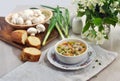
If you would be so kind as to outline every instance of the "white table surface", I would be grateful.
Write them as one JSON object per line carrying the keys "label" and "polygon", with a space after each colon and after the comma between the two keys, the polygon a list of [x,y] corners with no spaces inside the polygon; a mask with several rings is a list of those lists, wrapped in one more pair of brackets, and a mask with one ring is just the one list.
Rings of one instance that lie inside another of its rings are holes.
{"label": "white table surface", "polygon": [[[120,81],[120,54],[119,56],[120,52],[120,27],[118,24],[115,28],[111,27],[110,39],[106,41],[105,42],[101,47],[102,47],[108,50],[117,52],[118,53],[118,57],[117,58],[112,64],[101,72],[95,77],[90,80],[91,81]],[[75,5],[72,4],[72,0],[3,0],[1,1],[0,2],[0,16],[5,16],[11,12],[17,7],[19,7],[19,5],[25,5],[23,6],[30,5],[38,5],[43,4],[51,6],[55,6],[58,5],[66,7],[70,10],[72,16],[76,10],[76,9]],[[0,42],[0,77],[4,76],[4,75],[13,70],[20,65],[23,64],[19,59],[18,56],[20,55],[21,51],[18,49],[1,41]],[[48,48],[54,44],[55,44],[54,41],[52,43],[48,45],[43,49],[41,50],[44,50]],[[59,40],[58,38],[57,40]]]}

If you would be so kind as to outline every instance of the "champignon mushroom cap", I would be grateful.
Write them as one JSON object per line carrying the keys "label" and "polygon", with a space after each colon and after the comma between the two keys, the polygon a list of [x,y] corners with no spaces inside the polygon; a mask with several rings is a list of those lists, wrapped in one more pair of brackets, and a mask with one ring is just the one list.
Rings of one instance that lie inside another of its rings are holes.
{"label": "champignon mushroom cap", "polygon": [[37,33],[37,29],[33,27],[31,27],[27,29],[27,32],[31,35],[35,35]]}
{"label": "champignon mushroom cap", "polygon": [[43,32],[44,32],[46,28],[45,27],[43,24],[38,24],[36,27],[37,30]]}

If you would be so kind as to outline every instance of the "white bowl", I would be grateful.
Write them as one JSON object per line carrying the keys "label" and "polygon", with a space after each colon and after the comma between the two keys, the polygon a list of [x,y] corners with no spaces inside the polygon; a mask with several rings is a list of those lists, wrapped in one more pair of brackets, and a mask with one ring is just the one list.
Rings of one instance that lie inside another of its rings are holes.
{"label": "white bowl", "polygon": [[[58,60],[62,62],[63,63],[67,64],[71,64],[84,63],[88,58],[88,52],[87,54],[88,50],[88,45],[85,41],[81,39],[71,38],[66,38],[68,39],[64,39],[60,41],[55,44],[55,54]],[[62,42],[67,42],[68,41],[72,41],[81,42],[85,44],[86,48],[86,50],[82,53],[78,55],[74,56],[66,56],[58,52],[57,48],[59,44],[64,43]]]}

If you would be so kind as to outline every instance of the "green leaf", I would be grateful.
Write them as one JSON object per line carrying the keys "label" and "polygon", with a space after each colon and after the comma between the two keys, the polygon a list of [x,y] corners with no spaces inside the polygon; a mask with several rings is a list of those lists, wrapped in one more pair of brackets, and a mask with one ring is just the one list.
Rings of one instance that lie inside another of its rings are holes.
{"label": "green leaf", "polygon": [[91,11],[88,7],[85,11],[86,16],[91,16],[93,14],[92,9]]}
{"label": "green leaf", "polygon": [[101,25],[102,23],[102,19],[100,18],[93,18],[93,23],[97,26]]}
{"label": "green leaf", "polygon": [[116,17],[118,15],[119,11],[120,10],[117,10],[113,13]]}
{"label": "green leaf", "polygon": [[99,27],[99,31],[105,30],[104,29],[103,25],[100,25]]}
{"label": "green leaf", "polygon": [[103,20],[105,25],[106,24],[112,24],[114,27],[118,21],[118,18],[116,17],[114,18],[104,18]]}
{"label": "green leaf", "polygon": [[109,37],[107,36],[103,37],[106,39],[109,39]]}
{"label": "green leaf", "polygon": [[82,17],[85,13],[86,12],[77,11],[77,15],[78,17]]}
{"label": "green leaf", "polygon": [[95,30],[91,30],[93,35],[96,36],[96,31]]}
{"label": "green leaf", "polygon": [[82,33],[86,32],[89,28],[90,26],[90,22],[87,22],[82,31]]}

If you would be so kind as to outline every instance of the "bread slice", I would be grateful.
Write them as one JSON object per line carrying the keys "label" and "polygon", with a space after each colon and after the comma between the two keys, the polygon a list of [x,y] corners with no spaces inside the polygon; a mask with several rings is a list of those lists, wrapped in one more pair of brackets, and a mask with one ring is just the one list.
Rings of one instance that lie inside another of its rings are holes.
{"label": "bread slice", "polygon": [[17,42],[15,43],[23,44],[24,45],[27,38],[27,31],[25,30],[16,30],[12,32],[11,35],[12,41]]}
{"label": "bread slice", "polygon": [[41,51],[39,49],[32,47],[27,47],[23,49],[21,54],[20,59],[23,61],[29,61],[34,62],[39,61],[39,59],[41,55]]}
{"label": "bread slice", "polygon": [[29,46],[34,47],[40,49],[41,47],[41,40],[37,37],[33,36],[29,36],[26,41],[26,45]]}

